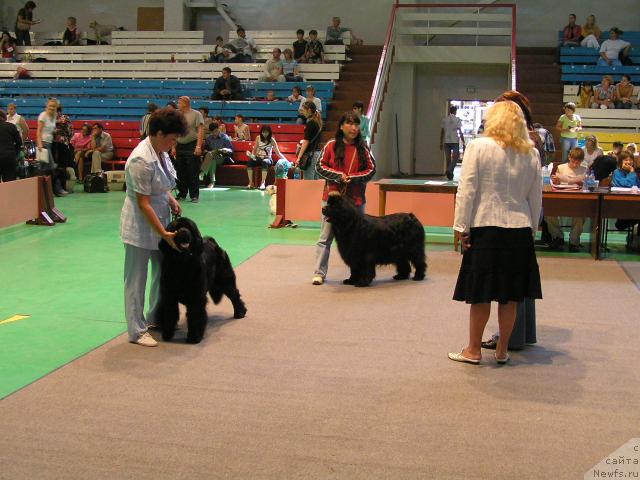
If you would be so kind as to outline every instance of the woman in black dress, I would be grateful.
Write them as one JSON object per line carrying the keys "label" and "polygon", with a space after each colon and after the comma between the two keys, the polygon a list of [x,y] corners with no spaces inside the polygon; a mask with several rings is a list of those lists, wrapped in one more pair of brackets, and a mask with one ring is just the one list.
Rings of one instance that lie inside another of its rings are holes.
{"label": "woman in black dress", "polygon": [[539,154],[529,136],[523,112],[515,102],[506,101],[494,104],[487,112],[484,136],[476,139],[470,143],[465,154],[456,200],[454,230],[462,234],[462,243],[465,250],[453,298],[470,304],[470,333],[468,345],[459,353],[448,353],[451,360],[475,364],[480,363],[482,335],[490,314],[491,302],[497,302],[500,333],[496,347],[495,358],[498,363],[508,362],[508,344],[514,324],[517,304],[526,298],[537,299],[542,298],[539,272],[533,242],[539,219],[541,206],[542,178]]}

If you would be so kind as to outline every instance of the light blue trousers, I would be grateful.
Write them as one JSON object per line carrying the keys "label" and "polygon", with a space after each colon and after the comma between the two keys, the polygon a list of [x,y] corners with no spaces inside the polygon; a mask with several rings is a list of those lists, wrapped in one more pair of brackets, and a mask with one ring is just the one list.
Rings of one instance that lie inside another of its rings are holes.
{"label": "light blue trousers", "polygon": [[[314,275],[318,275],[325,278],[327,274],[331,246],[334,238],[334,232],[333,234],[331,223],[326,221],[326,217],[322,214],[320,237],[316,246],[316,265]],[[363,214],[365,210],[365,203],[358,207]],[[323,200],[322,204],[323,208],[326,204]]]}
{"label": "light blue trousers", "polygon": [[[148,330],[148,324],[156,324],[156,311],[159,303],[161,263],[162,253],[158,250],[149,250],[124,243],[125,249],[124,284],[125,316],[127,321],[129,341],[135,341]],[[149,299],[149,309],[145,320],[144,312],[146,285],[149,261],[151,262],[151,279]]]}

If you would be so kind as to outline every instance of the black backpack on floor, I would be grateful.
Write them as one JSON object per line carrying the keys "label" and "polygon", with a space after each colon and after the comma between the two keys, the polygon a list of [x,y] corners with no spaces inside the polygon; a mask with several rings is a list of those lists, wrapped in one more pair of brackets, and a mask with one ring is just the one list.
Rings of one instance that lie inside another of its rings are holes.
{"label": "black backpack on floor", "polygon": [[106,173],[99,171],[101,172],[92,173],[86,176],[84,182],[84,191],[87,193],[105,193],[109,191]]}

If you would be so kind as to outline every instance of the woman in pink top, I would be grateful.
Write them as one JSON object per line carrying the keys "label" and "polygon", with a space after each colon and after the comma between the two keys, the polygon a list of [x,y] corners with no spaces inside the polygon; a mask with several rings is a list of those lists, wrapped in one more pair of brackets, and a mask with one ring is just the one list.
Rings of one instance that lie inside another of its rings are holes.
{"label": "woman in pink top", "polygon": [[92,138],[91,131],[91,127],[85,123],[82,127],[80,132],[76,132],[71,139],[70,142],[74,149],[74,159],[77,166],[79,179],[83,180],[84,160],[85,154],[90,148],[90,143]]}

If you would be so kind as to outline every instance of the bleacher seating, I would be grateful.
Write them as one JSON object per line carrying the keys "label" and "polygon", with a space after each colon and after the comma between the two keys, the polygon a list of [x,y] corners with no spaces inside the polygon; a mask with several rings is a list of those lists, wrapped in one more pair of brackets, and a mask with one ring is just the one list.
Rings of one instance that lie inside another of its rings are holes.
{"label": "bleacher seating", "polygon": [[204,38],[204,31],[191,31],[187,30],[181,31],[131,31],[125,30],[123,31],[113,31],[111,35],[112,39],[112,45],[172,45],[176,44],[187,45],[202,45]]}
{"label": "bleacher seating", "polygon": [[[575,111],[581,117],[584,129],[586,130],[610,132],[614,131],[624,133],[632,133],[640,131],[640,110],[634,109],[599,109],[589,108],[585,109],[579,108]],[[563,102],[573,101],[577,101],[578,85],[564,85]],[[634,96],[640,91],[640,87],[634,87]]]}
{"label": "bleacher seating", "polygon": [[[104,99],[73,97],[66,97],[62,103],[65,112],[71,119],[92,118],[97,118],[119,120],[138,120],[146,113],[147,105],[150,100],[142,99]],[[192,100],[192,108],[208,107],[211,116],[220,115],[223,119],[230,120],[237,114],[243,114],[246,118],[284,122],[295,122],[298,115],[299,104],[282,101],[267,102],[263,101],[240,101],[228,102],[205,100]],[[35,117],[42,112],[47,99],[46,95],[41,97],[0,97],[0,108],[6,108],[7,103],[15,103],[20,113],[28,118]],[[322,113],[326,119],[326,103]]]}
{"label": "bleacher seating", "polygon": [[[578,96],[579,85],[564,85],[563,98],[563,103],[570,102],[574,102],[574,103],[578,101],[577,94]],[[636,98],[640,92],[640,87],[635,85],[633,92],[634,97]]]}
{"label": "bleacher seating", "polygon": [[[591,48],[579,47],[562,47],[560,51],[560,58],[561,64],[577,64],[592,65],[597,63],[599,56],[599,50]],[[640,45],[637,47],[631,47],[631,59],[634,64],[640,64]]]}
{"label": "bleacher seating", "polygon": [[[65,96],[88,97],[104,97],[113,96],[119,98],[127,98],[140,97],[151,99],[175,99],[181,95],[187,95],[194,99],[207,99],[212,95],[213,81],[143,80],[113,80],[0,80],[0,97],[9,96],[53,96],[60,97],[63,101]],[[289,95],[293,86],[299,86],[303,91],[308,84],[315,87],[317,97],[325,101],[332,99],[335,86],[332,82],[320,82],[252,82],[244,84],[245,92],[245,98],[263,98],[269,90],[274,90],[277,98],[284,98]]]}
{"label": "bleacher seating", "polygon": [[[283,50],[286,48],[292,48],[292,43],[297,40],[295,30],[270,31],[268,30],[263,31],[256,30],[252,31],[247,31],[247,36],[255,40],[258,51],[255,55],[255,59],[262,59],[266,60],[271,58],[271,52],[273,48],[277,47]],[[324,45],[326,34],[326,27],[322,28],[317,28],[318,34],[318,39],[322,42],[325,53],[325,61],[335,61],[342,62],[346,60],[346,45],[350,45],[350,32],[343,33],[344,41],[344,45]],[[229,31],[229,40],[237,37],[235,31]],[[304,37],[308,39],[308,29]]]}
{"label": "bleacher seating", "polygon": [[562,65],[562,81],[566,83],[581,83],[587,81],[599,83],[604,75],[611,75],[617,83],[621,78],[622,74],[628,74],[631,78],[632,82],[636,82],[640,81],[640,66],[608,66],[586,65]]}
{"label": "bleacher seating", "polygon": [[[161,63],[157,62],[152,63],[116,62],[111,63],[89,62],[76,63],[66,62],[30,62],[26,63],[0,63],[0,78],[12,78],[18,67],[23,67],[29,70],[33,78],[75,78],[98,79],[118,78],[127,79],[201,79],[214,80],[219,76],[223,67],[227,66],[231,68],[234,75],[243,80],[256,80],[262,75],[264,66],[258,63],[245,64],[235,63],[230,64],[195,62],[169,63],[165,62]],[[335,80],[339,78],[340,64],[300,64],[300,74],[306,80]],[[50,47],[54,48],[66,48],[64,47]]]}

